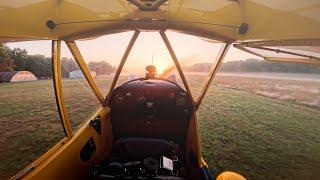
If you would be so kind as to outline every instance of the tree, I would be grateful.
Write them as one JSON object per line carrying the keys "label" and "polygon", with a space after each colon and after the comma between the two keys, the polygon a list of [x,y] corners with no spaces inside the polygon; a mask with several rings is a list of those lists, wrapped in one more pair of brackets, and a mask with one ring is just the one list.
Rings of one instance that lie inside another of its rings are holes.
{"label": "tree", "polygon": [[[0,71],[14,71],[12,70],[20,71],[30,71],[38,77],[47,77],[52,76],[52,64],[50,57],[46,57],[42,55],[29,55],[25,49],[16,48],[12,50],[8,47],[1,43],[0,44]],[[116,68],[111,66],[109,63],[102,61],[98,62],[89,62],[89,70],[96,71],[97,75],[102,75],[109,74],[115,71]],[[63,77],[68,77],[71,71],[80,70],[80,69],[76,62],[71,58],[62,58],[61,62],[62,74]]]}
{"label": "tree", "polygon": [[91,62],[88,64],[91,71],[95,71],[97,75],[109,75],[113,72],[115,72],[116,68],[111,65],[107,62],[103,61],[98,61],[100,62]]}
{"label": "tree", "polygon": [[76,62],[72,58],[68,58],[64,57],[61,60],[62,72],[62,76],[65,77],[69,77],[69,73],[72,71],[80,70],[80,69]]}
{"label": "tree", "polygon": [[221,67],[221,71],[228,72],[275,72],[294,73],[320,73],[320,66],[318,65],[306,64],[302,64],[283,62],[278,62],[261,60],[253,59],[248,59],[244,61],[232,61],[223,63]]}
{"label": "tree", "polygon": [[51,71],[51,64],[49,59],[42,55],[28,55],[27,58],[25,69],[26,70],[31,72],[37,76],[38,77],[45,77],[50,76],[52,75]]}
{"label": "tree", "polygon": [[[279,62],[269,61],[254,59],[246,59],[248,60],[235,61],[231,61],[223,63],[221,67],[221,71],[226,72],[273,72],[294,73],[320,73],[320,65],[306,64],[291,63],[285,62]],[[212,63],[196,63],[198,64],[194,64],[191,66],[183,68],[187,71],[200,72],[208,72],[208,71],[212,65]]]}
{"label": "tree", "polygon": [[9,48],[3,44],[1,42],[0,45],[0,72],[3,71],[13,71],[13,61],[10,56],[11,52],[10,48]]}
{"label": "tree", "polygon": [[27,55],[27,51],[24,49],[16,48],[12,50],[10,54],[11,59],[13,59],[14,69],[17,71],[21,71],[26,69]]}

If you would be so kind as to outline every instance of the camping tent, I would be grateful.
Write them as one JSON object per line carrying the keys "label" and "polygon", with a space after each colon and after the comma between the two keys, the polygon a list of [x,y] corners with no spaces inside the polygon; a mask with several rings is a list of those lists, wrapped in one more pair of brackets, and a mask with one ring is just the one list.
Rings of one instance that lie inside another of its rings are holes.
{"label": "camping tent", "polygon": [[[84,76],[81,70],[75,70],[77,71],[73,71],[69,73],[69,78],[84,78]],[[96,76],[96,72],[92,71],[90,71],[90,72],[93,78],[94,77]]]}
{"label": "camping tent", "polygon": [[28,81],[32,81],[37,80],[37,77],[32,73],[28,71],[11,71],[7,72],[0,72],[0,82],[13,82]]}

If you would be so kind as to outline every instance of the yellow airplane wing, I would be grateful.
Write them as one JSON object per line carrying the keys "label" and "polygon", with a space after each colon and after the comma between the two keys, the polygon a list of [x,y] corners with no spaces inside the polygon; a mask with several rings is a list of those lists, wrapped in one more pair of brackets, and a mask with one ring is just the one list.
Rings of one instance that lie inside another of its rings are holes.
{"label": "yellow airplane wing", "polygon": [[[0,23],[0,38],[7,38],[51,39],[55,39],[83,33],[89,30],[93,33],[98,29],[103,29],[108,33],[124,30],[129,30],[135,28],[158,29],[165,28],[203,36],[214,37],[219,37],[232,40],[251,40],[274,39],[320,39],[320,1],[316,0],[271,0],[267,1],[263,0],[177,0],[161,1],[162,4],[155,10],[142,10],[131,1],[123,0],[93,0],[89,1],[81,0],[30,0],[22,1],[2,0],[0,3],[0,14],[1,18]],[[51,29],[47,26],[47,22],[53,22],[55,27]],[[151,23],[134,23],[133,20],[148,21]],[[152,20],[157,22],[156,24],[151,22]],[[142,2],[153,2],[140,0]]]}
{"label": "yellow airplane wing", "polygon": [[[2,0],[0,3],[0,41],[4,42],[37,39],[67,39],[72,40],[95,37],[102,35],[109,34],[138,29],[145,30],[172,30],[205,38],[219,40],[225,42],[233,42],[279,40],[286,42],[286,40],[311,40],[318,43],[306,49],[319,49],[320,35],[320,0],[314,0],[204,0],[106,0],[28,0],[22,1]],[[291,42],[292,49],[300,49],[302,48]],[[307,46],[309,45],[304,45],[305,41],[299,41],[300,45]]]}

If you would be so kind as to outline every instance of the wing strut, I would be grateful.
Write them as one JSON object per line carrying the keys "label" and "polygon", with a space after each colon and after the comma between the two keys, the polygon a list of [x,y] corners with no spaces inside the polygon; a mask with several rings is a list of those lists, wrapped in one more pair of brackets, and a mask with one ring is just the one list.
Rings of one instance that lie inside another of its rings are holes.
{"label": "wing strut", "polygon": [[196,109],[198,109],[204,97],[214,78],[222,63],[222,62],[226,55],[231,45],[229,42],[222,47],[221,48],[218,56],[217,59],[212,66],[209,76],[205,84],[202,89],[198,98],[196,102]]}
{"label": "wing strut", "polygon": [[85,77],[88,83],[96,96],[102,105],[104,106],[104,98],[99,88],[93,78],[78,48],[75,42],[71,41],[66,41],[66,43],[69,49],[76,61]]}
{"label": "wing strut", "polygon": [[136,30],[133,35],[129,43],[121,60],[117,70],[113,79],[113,81],[110,87],[110,89],[106,99],[107,102],[112,95],[113,90],[115,87],[118,79],[125,63],[133,46],[135,43],[140,33],[141,32]]}
{"label": "wing strut", "polygon": [[178,72],[179,72],[179,74],[188,93],[191,97],[193,100],[192,96],[191,91],[188,84],[182,69],[177,58],[173,49],[164,31],[161,31],[159,32],[169,52],[174,62]]}

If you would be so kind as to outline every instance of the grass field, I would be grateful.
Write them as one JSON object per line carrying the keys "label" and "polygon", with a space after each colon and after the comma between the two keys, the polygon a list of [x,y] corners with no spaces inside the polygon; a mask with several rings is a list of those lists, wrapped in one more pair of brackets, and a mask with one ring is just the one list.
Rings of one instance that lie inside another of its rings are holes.
{"label": "grass field", "polygon": [[[279,93],[279,97],[271,97],[266,94],[260,94],[256,92],[265,86],[257,86],[263,81],[270,86],[274,85],[271,80],[251,79],[239,79],[219,77],[210,90],[200,109],[199,115],[203,154],[209,165],[212,172],[215,176],[222,171],[231,170],[240,173],[250,179],[318,179],[320,175],[320,108],[316,105],[299,102],[314,98],[320,98],[319,94],[308,93],[304,96],[297,95],[295,99],[279,98],[282,93],[274,92],[276,88],[263,89],[272,93]],[[51,80],[43,80],[38,82],[8,83],[0,84],[0,174],[0,179],[8,177],[15,173],[48,149],[64,136],[57,111]],[[88,87],[83,80],[71,80],[65,79],[63,83],[67,107],[69,111],[69,117],[75,130],[79,127],[83,119],[89,116],[98,107],[98,103]],[[297,85],[305,87],[320,87],[320,83],[316,84],[310,84],[285,80],[277,80],[278,84],[284,84]],[[105,95],[110,81],[100,78],[96,80]],[[200,79],[194,78],[190,80],[191,88],[198,92]],[[237,85],[242,82],[243,86]],[[294,90],[290,87],[290,92]]]}

